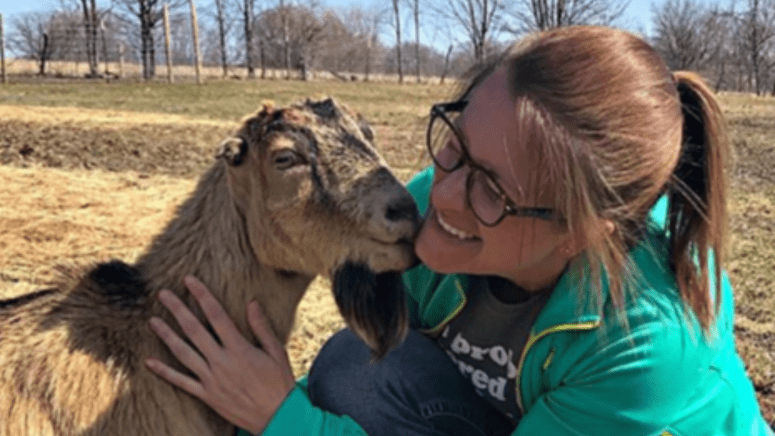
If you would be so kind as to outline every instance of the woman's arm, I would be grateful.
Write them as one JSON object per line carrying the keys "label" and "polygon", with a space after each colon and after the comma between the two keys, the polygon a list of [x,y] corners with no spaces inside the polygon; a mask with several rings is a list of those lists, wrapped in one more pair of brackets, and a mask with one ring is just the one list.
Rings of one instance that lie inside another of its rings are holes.
{"label": "woman's arm", "polygon": [[149,369],[170,383],[199,398],[227,420],[253,434],[283,434],[316,435],[365,434],[351,419],[334,415],[313,407],[303,386],[298,386],[293,376],[286,350],[270,329],[257,303],[253,300],[247,307],[248,322],[262,348],[254,346],[242,336],[221,306],[205,286],[192,277],[186,277],[185,284],[195,297],[222,344],[218,342],[180,300],[172,292],[162,291],[158,298],[171,312],[187,337],[196,348],[189,345],[159,318],[153,318],[150,323],[153,330],[169,348],[179,361],[195,374],[195,378],[186,375],[153,358],[146,360]]}

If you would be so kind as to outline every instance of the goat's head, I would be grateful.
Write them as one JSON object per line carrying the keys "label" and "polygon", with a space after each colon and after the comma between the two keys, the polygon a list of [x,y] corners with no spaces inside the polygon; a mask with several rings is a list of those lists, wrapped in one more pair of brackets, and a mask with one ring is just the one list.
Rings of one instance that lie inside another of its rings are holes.
{"label": "goat's head", "polygon": [[261,263],[278,270],[311,274],[332,274],[337,303],[348,325],[381,356],[405,336],[407,321],[405,303],[398,272],[410,266],[415,260],[412,242],[419,225],[419,216],[414,202],[406,189],[393,175],[372,144],[373,134],[366,122],[332,99],[308,101],[282,109],[267,104],[255,115],[246,119],[235,136],[225,141],[219,154],[228,164],[228,182],[237,208],[244,217],[252,250]]}

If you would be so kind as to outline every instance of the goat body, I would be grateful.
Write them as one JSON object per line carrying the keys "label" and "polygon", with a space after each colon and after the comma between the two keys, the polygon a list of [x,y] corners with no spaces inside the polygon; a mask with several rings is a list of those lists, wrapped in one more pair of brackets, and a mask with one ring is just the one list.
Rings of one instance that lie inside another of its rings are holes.
{"label": "goat body", "polygon": [[[370,130],[342,106],[330,99],[279,109],[266,105],[258,114],[245,120],[235,136],[225,142],[218,161],[203,175],[191,197],[181,205],[175,217],[134,265],[113,261],[65,274],[58,287],[0,303],[0,436],[89,436],[93,435],[182,436],[224,436],[235,428],[198,400],[158,378],[142,365],[151,355],[185,371],[146,325],[150,316],[158,316],[175,326],[174,319],[155,297],[162,288],[175,292],[202,319],[201,311],[182,285],[182,277],[193,274],[210,287],[242,333],[254,341],[243,312],[248,300],[257,299],[277,336],[284,342],[288,339],[300,299],[317,273],[331,274],[352,261],[376,273],[406,268],[414,259],[410,242],[419,224],[416,208],[404,187],[394,178],[372,146]],[[393,346],[406,330],[403,302],[397,300],[393,316],[388,327],[360,329],[380,332],[371,342],[377,347]],[[349,324],[369,324],[368,314],[344,315]],[[344,292],[344,301],[359,299]]]}

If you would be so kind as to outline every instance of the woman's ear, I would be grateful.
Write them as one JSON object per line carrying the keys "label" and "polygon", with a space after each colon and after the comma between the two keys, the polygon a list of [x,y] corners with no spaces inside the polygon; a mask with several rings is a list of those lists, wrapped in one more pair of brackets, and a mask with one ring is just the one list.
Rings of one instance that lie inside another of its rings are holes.
{"label": "woman's ear", "polygon": [[611,235],[615,231],[616,227],[615,223],[608,219],[602,219],[598,221],[596,230],[591,232],[579,235],[569,235],[567,240],[560,246],[560,252],[562,256],[569,259],[573,258],[579,254],[585,249],[600,242]]}

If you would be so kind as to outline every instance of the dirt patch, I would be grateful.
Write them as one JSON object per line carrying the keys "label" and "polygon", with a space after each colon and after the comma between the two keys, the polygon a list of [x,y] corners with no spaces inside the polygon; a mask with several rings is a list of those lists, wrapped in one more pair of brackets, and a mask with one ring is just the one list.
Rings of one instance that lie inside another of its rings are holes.
{"label": "dirt patch", "polygon": [[0,164],[28,168],[41,166],[68,169],[104,169],[110,171],[126,171],[183,176],[195,176],[211,163],[218,145],[234,128],[236,124],[206,120],[184,120],[179,116],[111,111],[86,110],[71,108],[29,108],[14,106],[0,106],[0,126],[3,130],[0,140]]}

